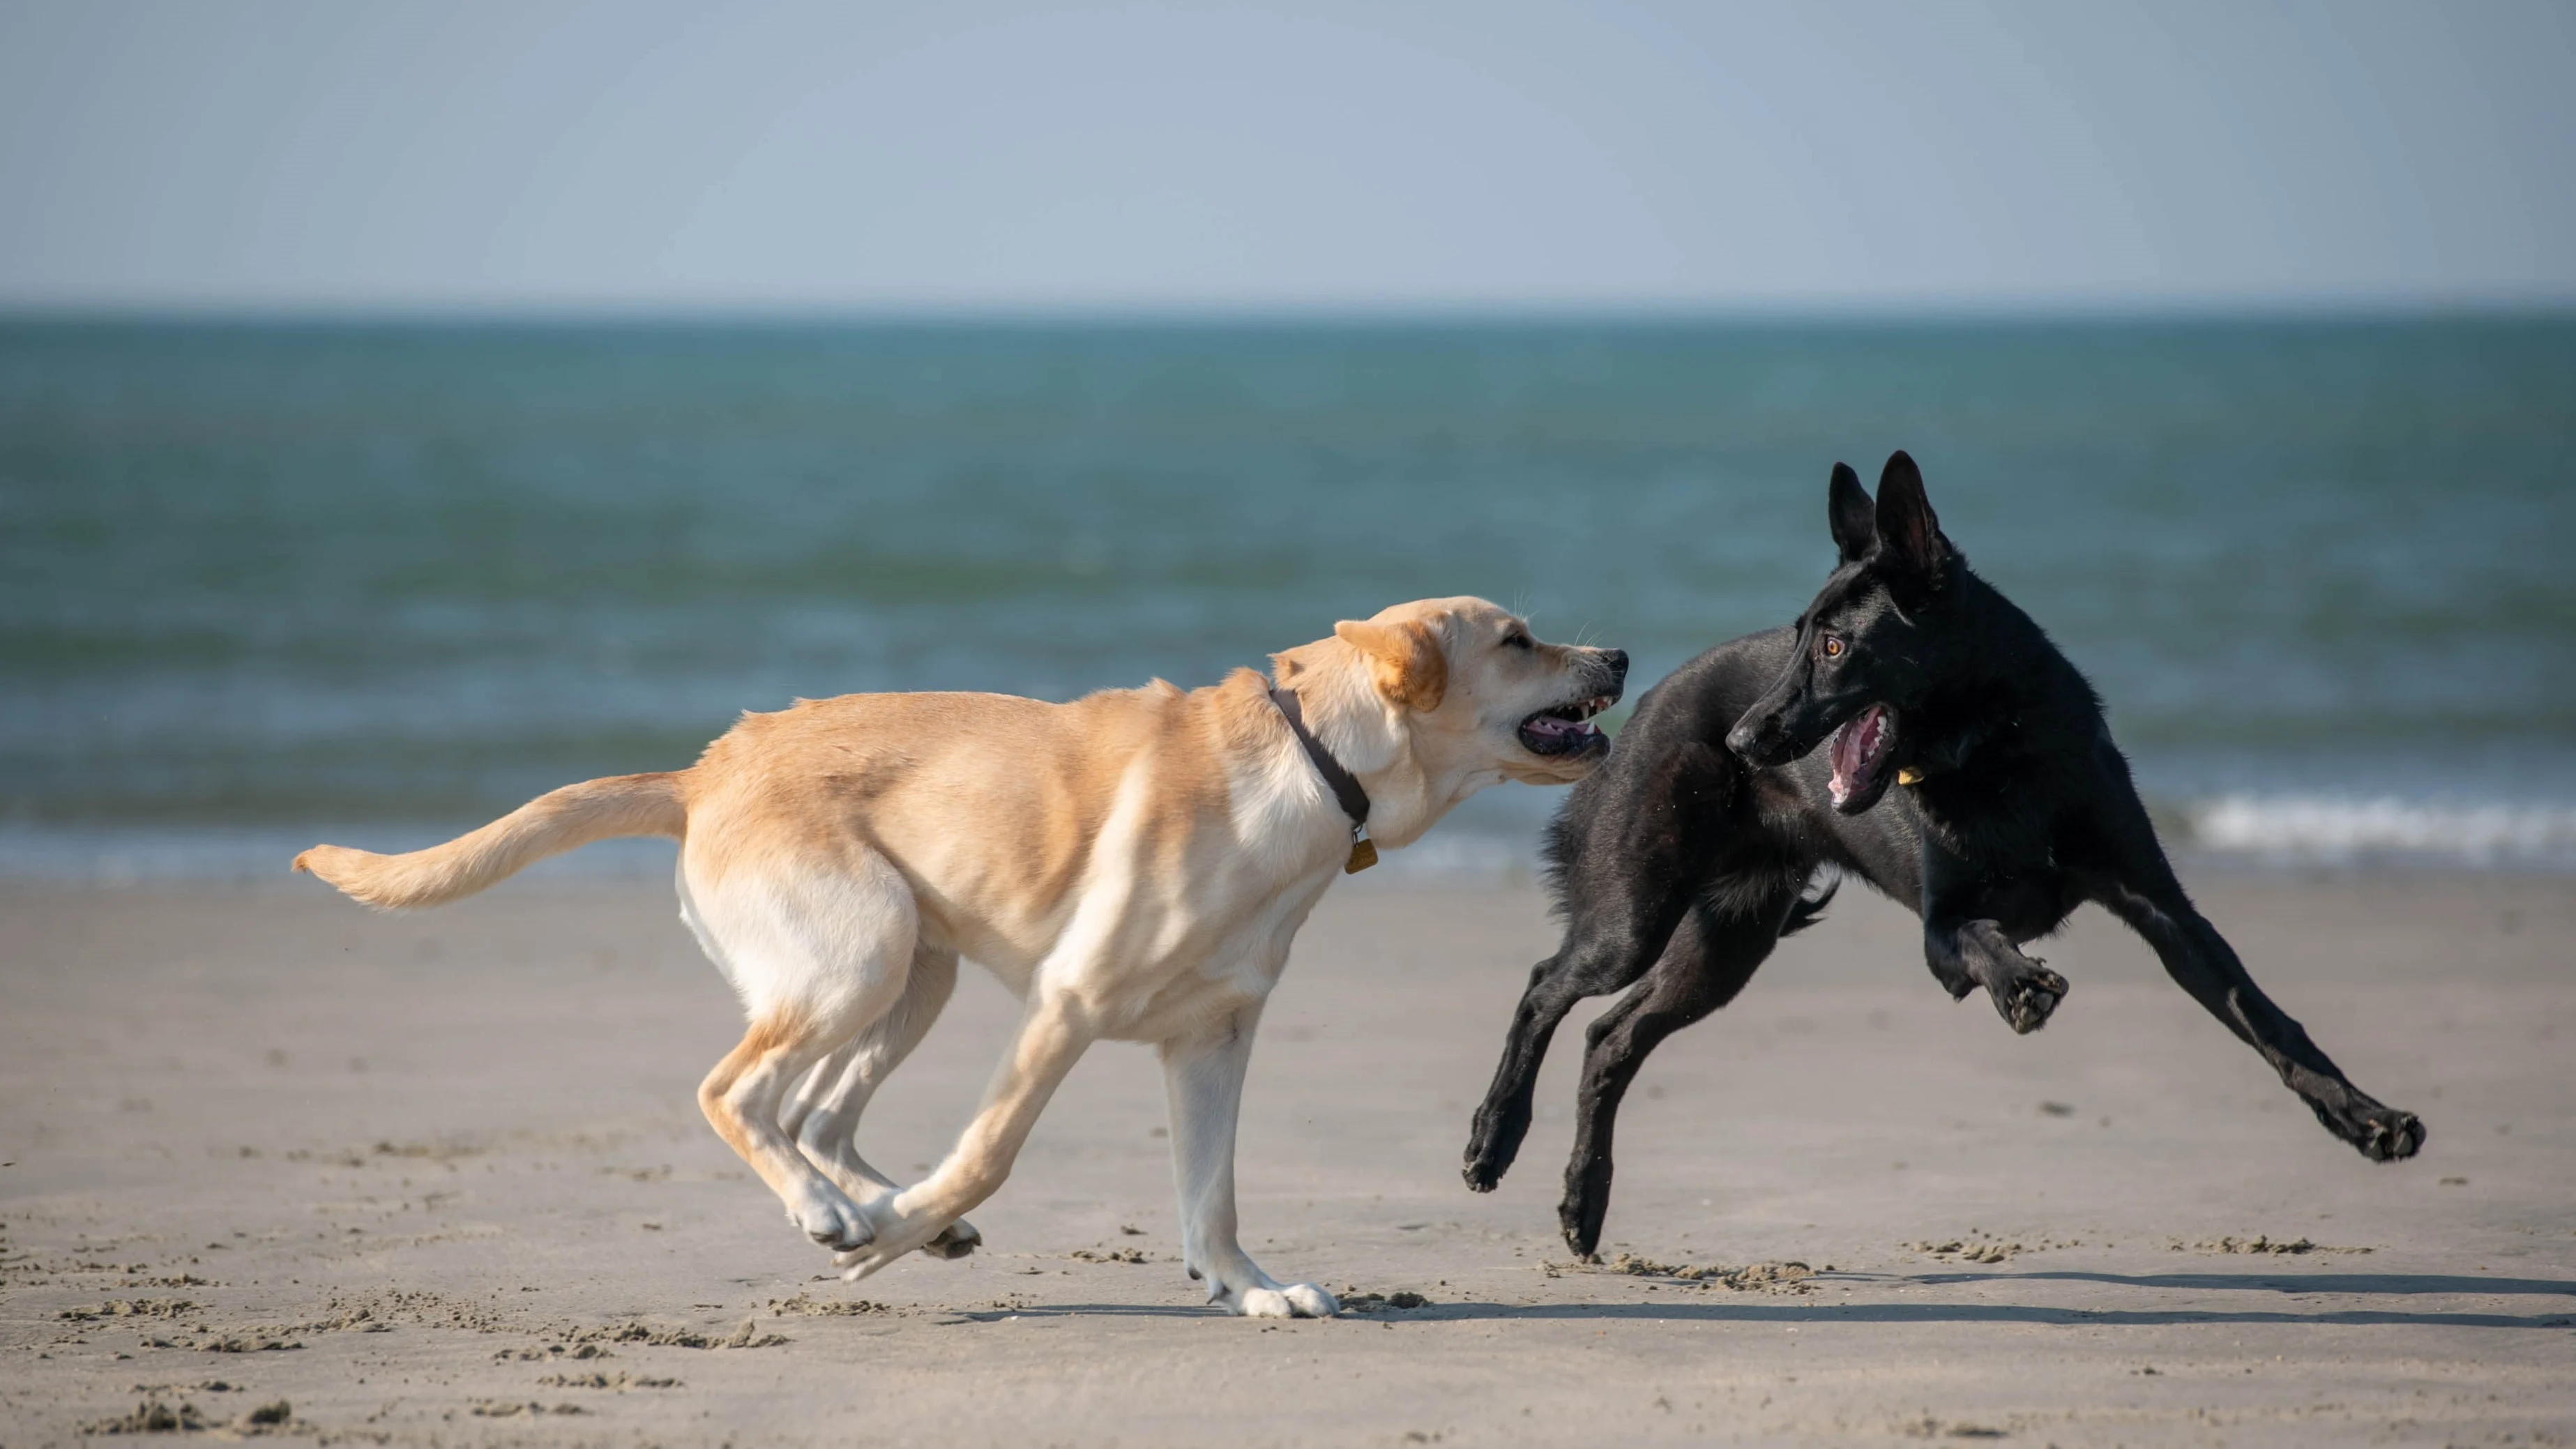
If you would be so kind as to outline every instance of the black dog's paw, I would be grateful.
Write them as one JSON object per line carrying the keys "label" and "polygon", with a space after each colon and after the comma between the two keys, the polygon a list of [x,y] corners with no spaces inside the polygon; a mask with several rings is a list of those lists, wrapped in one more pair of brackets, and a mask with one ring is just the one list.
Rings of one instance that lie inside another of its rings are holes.
{"label": "black dog's paw", "polygon": [[2418,1154],[2427,1136],[2423,1123],[2414,1114],[2382,1105],[2364,1096],[2360,1098],[2340,1108],[2313,1101],[2309,1103],[2323,1126],[2350,1144],[2366,1158],[2376,1162],[2400,1161]]}
{"label": "black dog's paw", "polygon": [[1560,1208],[1560,1224],[1563,1237],[1577,1262],[1592,1264],[1602,1261],[1596,1250],[1599,1233],[1599,1223],[1586,1224],[1579,1208],[1570,1202]]}
{"label": "black dog's paw", "polygon": [[1472,1192],[1491,1193],[1513,1164],[1519,1143],[1526,1130],[1514,1131],[1481,1112],[1474,1123],[1462,1166],[1462,1177]]}
{"label": "black dog's paw", "polygon": [[1605,1155],[1579,1156],[1569,1163],[1558,1213],[1562,1235],[1578,1261],[1597,1262],[1597,1246],[1605,1223],[1611,1194],[1612,1164]]}
{"label": "black dog's paw", "polygon": [[2000,1015],[2017,1034],[2028,1034],[2042,1027],[2068,992],[2070,986],[2063,976],[2034,963],[1990,994]]}
{"label": "black dog's paw", "polygon": [[2378,1107],[2360,1115],[2359,1130],[2350,1140],[2367,1159],[2383,1162],[2402,1160],[2414,1156],[2422,1147],[2426,1134],[2423,1124],[2414,1114],[2391,1108]]}

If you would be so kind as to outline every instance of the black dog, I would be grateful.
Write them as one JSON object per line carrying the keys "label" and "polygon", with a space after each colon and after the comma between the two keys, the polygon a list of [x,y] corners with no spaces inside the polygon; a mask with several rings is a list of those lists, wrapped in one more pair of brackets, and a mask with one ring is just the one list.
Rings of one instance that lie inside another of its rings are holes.
{"label": "black dog", "polygon": [[2362,1093],[2260,989],[2176,881],[2089,684],[2024,613],[1973,573],[1940,530],[1913,461],[1900,451],[1886,464],[1875,505],[1848,466],[1833,470],[1829,514],[1840,563],[1796,624],[1711,648],[1645,694],[1604,767],[1572,789],[1545,850],[1567,929],[1556,954],[1536,967],[1513,1019],[1496,1077],[1475,1117],[1463,1173],[1472,1189],[1490,1191],[1511,1164],[1529,1125],[1535,1073],[1553,1032],[1577,999],[1635,987],[1590,1027],[1560,1221],[1574,1251],[1592,1254],[1607,1210],[1614,1117],[1624,1092],[1657,1044],[1731,1000],[1782,937],[1813,922],[1845,871],[1920,912],[1929,969],[1955,999],[1982,985],[2015,1032],[2038,1030],[2069,988],[2017,946],[2055,931],[2079,903],[2101,903],[2148,941],[2176,982],[2272,1065],[2328,1129],[2376,1161],[2411,1157],[2425,1140],[2421,1122]]}

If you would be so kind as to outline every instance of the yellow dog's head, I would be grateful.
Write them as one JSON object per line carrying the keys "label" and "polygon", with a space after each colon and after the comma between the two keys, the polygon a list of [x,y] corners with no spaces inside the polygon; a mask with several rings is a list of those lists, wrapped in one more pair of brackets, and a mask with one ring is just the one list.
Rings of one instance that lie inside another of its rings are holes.
{"label": "yellow dog's head", "polygon": [[1357,665],[1389,711],[1426,783],[1448,781],[1484,783],[1500,778],[1541,785],[1570,783],[1590,773],[1608,755],[1610,740],[1588,721],[1621,698],[1628,664],[1624,651],[1543,642],[1513,613],[1481,598],[1459,597],[1397,604],[1366,620],[1343,621],[1335,628],[1335,641],[1348,652],[1336,658],[1325,643],[1280,655],[1283,683],[1301,669]]}

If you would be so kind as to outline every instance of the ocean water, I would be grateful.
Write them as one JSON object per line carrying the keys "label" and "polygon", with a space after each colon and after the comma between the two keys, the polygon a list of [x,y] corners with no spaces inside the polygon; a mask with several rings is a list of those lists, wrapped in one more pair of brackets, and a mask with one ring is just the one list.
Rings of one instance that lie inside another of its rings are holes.
{"label": "ocean water", "polygon": [[[1057,698],[1159,676],[1196,685],[1398,599],[1472,591],[1529,611],[1542,635],[1626,646],[1641,687],[1710,643],[1792,618],[1831,564],[1822,503],[1828,466],[1913,450],[1950,536],[2093,676],[2172,843],[2213,863],[2576,869],[2576,318],[2369,321],[1408,325],[298,325],[0,322],[0,875],[139,877],[268,873],[312,840],[408,847],[576,778],[684,764],[738,712],[841,691],[975,687]],[[1494,790],[1413,853],[1414,873],[1522,871],[1551,793]]]}

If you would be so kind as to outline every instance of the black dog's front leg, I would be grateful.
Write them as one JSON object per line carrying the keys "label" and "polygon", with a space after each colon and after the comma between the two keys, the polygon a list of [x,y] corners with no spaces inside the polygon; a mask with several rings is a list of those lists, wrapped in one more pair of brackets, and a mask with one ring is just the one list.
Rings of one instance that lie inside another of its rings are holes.
{"label": "black dog's front leg", "polygon": [[2064,977],[2022,953],[1997,920],[1983,913],[1988,889],[1963,864],[1937,846],[1927,843],[1924,858],[1923,914],[1926,961],[1934,976],[1956,1001],[1983,985],[1999,1014],[2018,1034],[2028,1034],[2043,1026],[2070,988]]}

